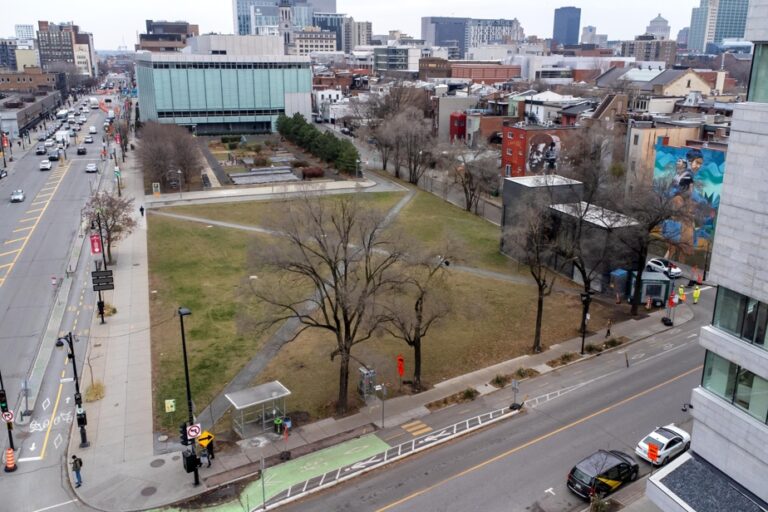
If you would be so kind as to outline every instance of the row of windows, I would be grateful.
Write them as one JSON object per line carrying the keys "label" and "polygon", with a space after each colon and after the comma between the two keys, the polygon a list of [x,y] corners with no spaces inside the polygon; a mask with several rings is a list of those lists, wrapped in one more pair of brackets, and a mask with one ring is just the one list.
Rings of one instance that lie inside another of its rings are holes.
{"label": "row of windows", "polygon": [[268,115],[273,116],[286,113],[284,108],[275,108],[271,109],[252,109],[230,110],[209,110],[187,111],[176,110],[174,111],[158,111],[158,118],[164,118],[191,117],[218,117],[241,116],[249,116]]}
{"label": "row of windows", "polygon": [[768,333],[768,305],[721,286],[718,289],[714,314],[713,325],[747,342],[765,350]]}
{"label": "row of windows", "polygon": [[761,422],[768,423],[768,381],[710,351],[706,354],[701,386],[718,396],[727,400],[732,404],[746,412]]}
{"label": "row of windows", "polygon": [[140,63],[140,66],[147,67],[151,67],[154,69],[309,69],[310,63],[286,63],[282,62],[256,63],[215,62],[174,63],[169,63],[155,62],[150,64]]}

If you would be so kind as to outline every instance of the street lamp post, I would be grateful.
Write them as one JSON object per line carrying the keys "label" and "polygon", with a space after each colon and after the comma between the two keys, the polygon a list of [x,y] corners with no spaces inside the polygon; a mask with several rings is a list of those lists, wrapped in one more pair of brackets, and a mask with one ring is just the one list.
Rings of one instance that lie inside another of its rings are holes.
{"label": "street lamp post", "polygon": [[87,422],[87,417],[82,404],[82,396],[80,391],[79,380],[76,363],[76,359],[73,341],[73,334],[70,332],[63,337],[58,339],[57,344],[59,346],[66,342],[69,350],[68,355],[72,362],[73,368],[75,387],[75,395],[76,415],[77,423],[79,428],[81,441],[79,445],[80,448],[86,448],[90,446],[87,436],[86,428]]}
{"label": "street lamp post", "polygon": [[178,182],[179,194],[180,200],[182,197],[182,183],[183,173],[181,170],[177,170],[178,178]]}
{"label": "street lamp post", "polygon": [[591,301],[591,292],[584,292],[580,294],[582,302],[583,307],[583,311],[581,327],[581,355],[584,355],[585,351],[585,340],[587,321],[589,314],[589,308]]}
{"label": "street lamp post", "polygon": [[[183,307],[179,307],[178,312],[180,320],[180,325],[185,375],[186,388],[188,412],[188,425],[194,425],[194,420],[193,407],[190,382],[186,344],[184,325],[184,317],[192,314],[188,308]],[[200,485],[198,466],[196,462],[194,465],[194,486]],[[194,440],[190,440],[190,449],[194,461],[197,458]]]}

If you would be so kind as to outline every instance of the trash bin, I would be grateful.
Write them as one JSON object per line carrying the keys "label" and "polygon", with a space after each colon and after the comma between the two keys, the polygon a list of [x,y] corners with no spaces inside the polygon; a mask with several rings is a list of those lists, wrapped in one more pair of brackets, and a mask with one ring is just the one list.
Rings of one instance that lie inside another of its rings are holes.
{"label": "trash bin", "polygon": [[277,434],[282,434],[283,425],[283,421],[281,417],[276,417],[274,420],[274,433]]}

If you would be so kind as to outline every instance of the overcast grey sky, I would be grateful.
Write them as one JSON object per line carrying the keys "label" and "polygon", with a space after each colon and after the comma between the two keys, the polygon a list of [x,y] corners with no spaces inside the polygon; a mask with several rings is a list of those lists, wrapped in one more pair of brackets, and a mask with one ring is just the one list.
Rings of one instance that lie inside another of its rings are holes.
{"label": "overcast grey sky", "polygon": [[[581,25],[595,25],[600,33],[607,33],[610,39],[628,39],[643,32],[648,22],[659,13],[669,21],[674,39],[678,30],[689,24],[692,7],[699,5],[699,0],[506,0],[337,0],[338,11],[353,16],[357,21],[373,21],[374,34],[385,33],[391,29],[399,29],[416,37],[420,36],[420,17],[425,16],[457,16],[483,18],[518,18],[527,34],[551,38],[554,8],[566,5],[574,5],[582,8]],[[11,0],[0,0],[5,4],[0,17],[0,37],[13,36],[15,24],[36,24],[39,19],[56,22],[73,21],[85,31],[93,32],[96,49],[115,49],[119,46],[133,47],[146,19],[185,20],[199,25],[202,32],[233,33],[232,0],[134,0],[124,3],[95,0],[30,0],[15,2],[10,9]]]}

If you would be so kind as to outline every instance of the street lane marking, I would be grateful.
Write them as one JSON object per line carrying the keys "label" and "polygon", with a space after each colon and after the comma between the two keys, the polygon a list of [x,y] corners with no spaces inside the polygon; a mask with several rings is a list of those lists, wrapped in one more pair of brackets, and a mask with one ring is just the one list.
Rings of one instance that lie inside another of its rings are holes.
{"label": "street lane marking", "polygon": [[384,512],[429,492],[451,481],[466,475],[509,456],[515,453],[552,437],[560,433],[573,428],[596,417],[611,411],[630,402],[657,390],[702,369],[704,365],[700,365],[692,369],[611,405],[556,429],[500,454],[445,479],[439,482],[380,508],[375,512]]}
{"label": "street lane marking", "polygon": [[12,254],[19,251],[21,249],[17,249],[3,253],[0,253],[0,257],[6,256],[7,255]]}
{"label": "street lane marking", "polygon": [[[44,458],[49,438],[53,424],[53,421],[50,421],[47,428],[43,443],[40,456],[42,460]],[[56,413],[60,400],[63,387],[63,383],[60,383],[55,403],[52,411],[51,418],[55,417]]]}
{"label": "street lane marking", "polygon": [[418,420],[410,423],[404,424],[400,426],[409,433],[414,436],[418,436],[434,430],[423,422]]}
{"label": "street lane marking", "polygon": [[38,209],[29,210],[26,212],[27,214],[32,213],[38,212],[43,210],[43,208],[36,208]]}
{"label": "street lane marking", "polygon": [[15,233],[29,230],[33,230],[35,226],[27,226],[29,227],[25,227],[13,230],[13,233]]}
{"label": "street lane marking", "polygon": [[50,506],[38,509],[31,512],[44,512],[70,504],[78,502],[78,499],[73,499],[68,501],[57,504]]}
{"label": "street lane marking", "polygon": [[28,218],[22,219],[18,221],[19,223],[26,222],[30,222],[39,220],[39,217],[30,217]]}
{"label": "street lane marking", "polygon": [[11,240],[5,242],[6,245],[12,244],[17,242],[22,241],[26,239],[26,237],[23,237],[19,238]]}

